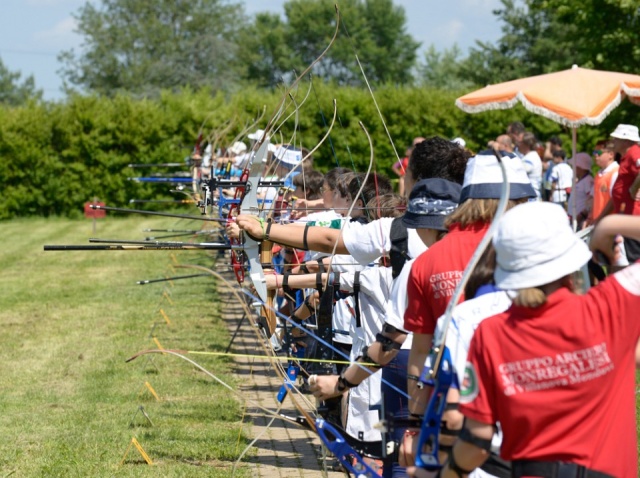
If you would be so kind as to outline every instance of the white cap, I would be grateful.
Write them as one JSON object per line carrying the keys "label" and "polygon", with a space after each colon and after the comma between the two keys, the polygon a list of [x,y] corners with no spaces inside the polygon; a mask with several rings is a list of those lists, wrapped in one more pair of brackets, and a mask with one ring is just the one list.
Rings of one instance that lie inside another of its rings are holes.
{"label": "white cap", "polygon": [[[252,140],[257,141],[261,140],[263,137],[265,132],[263,129],[259,129],[253,133],[248,135],[247,137]],[[268,135],[267,137],[267,141],[269,139]]]}
{"label": "white cap", "polygon": [[236,156],[246,152],[247,148],[246,144],[242,143],[244,142],[237,141],[233,143],[233,145],[228,148],[228,152],[233,155]]}
{"label": "white cap", "polygon": [[461,148],[465,148],[466,144],[466,142],[463,138],[459,137],[457,137],[450,141],[460,146]]}
{"label": "white cap", "polygon": [[640,142],[639,130],[637,126],[624,124],[619,124],[616,128],[614,132],[610,135],[611,137],[636,142]]}
{"label": "white cap", "polygon": [[552,282],[580,269],[592,256],[586,244],[574,234],[569,224],[566,213],[560,205],[547,202],[529,202],[514,207],[504,215],[493,238],[493,244],[496,251],[496,269],[494,275],[496,285],[502,290],[513,290],[540,286]]}

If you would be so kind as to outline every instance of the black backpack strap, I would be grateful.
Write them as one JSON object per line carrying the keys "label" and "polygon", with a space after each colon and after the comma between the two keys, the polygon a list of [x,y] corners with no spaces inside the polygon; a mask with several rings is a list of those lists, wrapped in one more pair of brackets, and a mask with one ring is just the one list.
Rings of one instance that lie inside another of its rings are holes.
{"label": "black backpack strap", "polygon": [[400,273],[406,261],[411,259],[408,253],[408,230],[402,221],[402,217],[398,217],[393,220],[391,225],[390,234],[391,246],[389,254],[392,270],[392,277],[395,279]]}
{"label": "black backpack strap", "polygon": [[359,296],[360,290],[360,271],[356,271],[354,275],[353,293],[356,325],[359,329],[361,326],[361,317]]}

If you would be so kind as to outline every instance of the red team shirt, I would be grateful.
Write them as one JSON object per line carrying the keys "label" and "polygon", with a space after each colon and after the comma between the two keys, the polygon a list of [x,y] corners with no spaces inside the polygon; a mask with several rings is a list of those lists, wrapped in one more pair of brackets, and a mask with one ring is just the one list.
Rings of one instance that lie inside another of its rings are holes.
{"label": "red team shirt", "polygon": [[500,455],[507,460],[567,461],[618,477],[637,476],[636,422],[635,415],[635,347],[640,334],[640,263],[636,263],[606,280],[581,297],[563,288],[550,295],[546,304],[536,309],[513,306],[506,312],[485,320],[479,326],[472,339],[461,397],[460,409],[465,415],[482,423],[493,424],[500,421],[504,434]]}
{"label": "red team shirt", "polygon": [[412,266],[408,282],[408,303],[404,318],[405,329],[418,334],[433,334],[437,320],[445,311],[448,304],[468,262],[488,228],[490,224],[479,222],[462,228],[456,224],[452,225],[447,235],[441,240],[432,245],[428,250],[417,258]]}
{"label": "red team shirt", "polygon": [[612,197],[615,208],[615,213],[626,214],[640,215],[640,202],[634,201],[630,194],[629,189],[640,172],[640,146],[634,144],[621,159],[620,162],[618,177],[613,186],[612,193]]}

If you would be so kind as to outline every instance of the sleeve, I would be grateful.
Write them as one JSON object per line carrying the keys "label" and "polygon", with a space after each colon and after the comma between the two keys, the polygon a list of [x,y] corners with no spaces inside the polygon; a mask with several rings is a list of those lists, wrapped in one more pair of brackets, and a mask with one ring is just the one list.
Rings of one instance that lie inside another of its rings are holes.
{"label": "sleeve", "polygon": [[593,302],[588,306],[594,310],[598,310],[608,334],[612,337],[612,343],[621,343],[634,349],[640,335],[640,317],[637,312],[640,308],[640,260],[616,273],[611,277],[589,291],[588,294]]}
{"label": "sleeve", "polygon": [[430,304],[429,283],[425,278],[423,267],[421,267],[421,263],[418,259],[412,266],[407,286],[408,305],[404,315],[404,329],[408,331],[420,334],[434,334],[436,318],[432,316]]}
{"label": "sleeve", "polygon": [[[369,267],[360,272],[359,278],[360,286],[360,293],[368,296],[372,302],[376,302],[382,311],[388,304],[388,299],[390,295],[391,283],[391,272],[389,268],[377,267]],[[355,273],[341,273],[340,280],[341,290],[352,292],[354,287]]]}
{"label": "sleeve", "polygon": [[383,255],[389,252],[391,246],[390,233],[392,218],[384,218],[365,224],[361,224],[357,222],[350,222],[346,224],[343,230],[342,235],[344,243],[347,249],[357,262],[364,265],[371,263]]}
{"label": "sleeve", "polygon": [[340,272],[340,290],[351,293],[353,290],[354,279],[355,273],[351,272]]}
{"label": "sleeve", "polygon": [[494,424],[498,421],[490,404],[495,404],[494,389],[490,386],[497,380],[491,372],[490,363],[482,351],[487,349],[483,344],[484,337],[482,323],[475,333],[472,339],[465,367],[460,393],[460,404],[459,409],[465,416],[485,424]]}

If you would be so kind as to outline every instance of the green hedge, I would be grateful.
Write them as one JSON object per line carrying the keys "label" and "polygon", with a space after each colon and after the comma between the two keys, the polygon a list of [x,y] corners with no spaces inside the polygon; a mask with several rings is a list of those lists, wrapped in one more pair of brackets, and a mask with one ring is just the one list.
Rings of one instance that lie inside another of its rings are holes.
{"label": "green hedge", "polygon": [[[155,101],[121,96],[111,99],[93,96],[72,96],[62,103],[31,103],[19,108],[0,107],[0,219],[34,215],[75,216],[81,214],[84,203],[96,196],[110,205],[125,206],[130,199],[170,198],[169,186],[137,183],[126,179],[131,176],[167,171],[160,169],[132,170],[126,166],[130,163],[180,162],[189,154],[201,128],[205,137],[212,137],[231,121],[232,125],[223,141],[230,141],[266,106],[266,114],[259,126],[264,127],[279,103],[283,93],[249,89],[229,97],[219,95],[212,97],[204,92],[183,91],[179,94],[165,94]],[[323,137],[333,114],[333,99],[337,99],[338,117],[329,138],[314,155],[317,167],[322,170],[338,165],[365,170],[369,162],[369,145],[358,123],[363,122],[373,139],[376,171],[389,174],[396,157],[368,91],[318,83],[301,83],[294,95],[299,112],[284,120],[294,109],[292,100],[288,98],[286,111],[276,123],[275,141],[293,141],[310,149]],[[570,151],[570,130],[519,108],[468,115],[454,107],[454,99],[462,93],[428,89],[389,87],[377,89],[376,97],[400,156],[414,136],[439,135],[450,138],[462,136],[472,150],[476,150],[504,131],[510,121],[521,120],[542,139],[554,134],[561,136]],[[590,150],[596,138],[606,136],[618,122],[639,123],[637,106],[622,105],[599,128],[585,127],[578,131],[579,149]]]}

